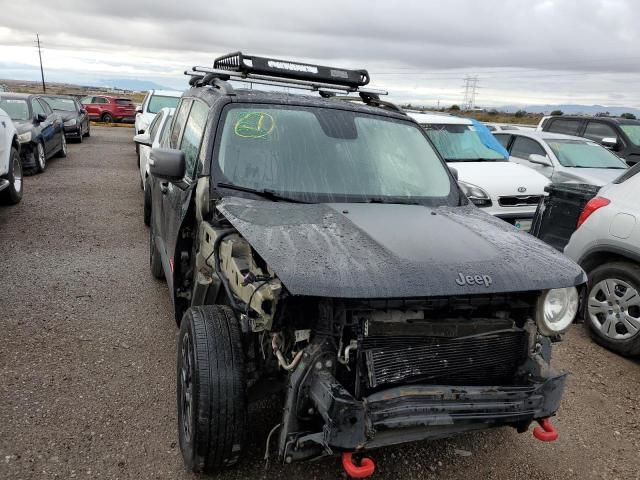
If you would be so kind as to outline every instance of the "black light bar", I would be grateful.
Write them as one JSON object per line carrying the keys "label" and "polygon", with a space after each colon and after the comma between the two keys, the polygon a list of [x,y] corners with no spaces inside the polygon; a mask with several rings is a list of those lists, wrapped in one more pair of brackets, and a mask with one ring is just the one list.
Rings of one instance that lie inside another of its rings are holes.
{"label": "black light bar", "polygon": [[325,84],[347,87],[354,90],[368,84],[370,80],[367,70],[350,70],[344,69],[262,57],[245,55],[240,52],[236,52],[217,58],[214,62],[214,69],[241,73],[246,76],[257,75],[324,83]]}

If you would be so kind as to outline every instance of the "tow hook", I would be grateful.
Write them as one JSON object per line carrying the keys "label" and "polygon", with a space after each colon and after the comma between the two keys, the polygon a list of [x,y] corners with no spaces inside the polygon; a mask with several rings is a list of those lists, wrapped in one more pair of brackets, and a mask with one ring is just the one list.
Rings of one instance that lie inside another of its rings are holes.
{"label": "tow hook", "polygon": [[546,442],[556,441],[558,437],[558,433],[551,423],[549,417],[546,418],[538,419],[537,421],[540,426],[535,427],[533,431],[534,437],[541,441]]}
{"label": "tow hook", "polygon": [[342,455],[342,464],[345,471],[349,477],[357,479],[362,478],[367,478],[373,475],[375,468],[375,462],[370,458],[364,456],[361,460],[360,465],[356,465],[353,461],[352,452],[344,452]]}

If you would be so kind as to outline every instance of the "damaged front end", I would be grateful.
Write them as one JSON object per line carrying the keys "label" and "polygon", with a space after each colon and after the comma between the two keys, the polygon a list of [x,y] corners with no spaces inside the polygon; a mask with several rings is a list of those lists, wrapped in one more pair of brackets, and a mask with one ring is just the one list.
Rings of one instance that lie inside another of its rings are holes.
{"label": "damaged front end", "polygon": [[370,302],[323,300],[318,303],[317,325],[312,337],[302,351],[299,363],[288,378],[284,414],[278,449],[280,458],[288,462],[341,452],[363,450],[418,440],[442,438],[463,432],[508,425],[525,432],[532,421],[553,416],[558,409],[566,377],[550,368],[550,339],[539,334],[533,319],[537,293],[444,298],[440,299]]}

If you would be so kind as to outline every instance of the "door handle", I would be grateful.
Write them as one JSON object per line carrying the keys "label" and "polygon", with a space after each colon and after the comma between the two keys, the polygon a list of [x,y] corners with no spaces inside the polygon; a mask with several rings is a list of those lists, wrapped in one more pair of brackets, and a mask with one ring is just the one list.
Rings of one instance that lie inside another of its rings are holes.
{"label": "door handle", "polygon": [[162,194],[166,194],[168,191],[169,183],[167,182],[161,182],[160,185],[160,190]]}

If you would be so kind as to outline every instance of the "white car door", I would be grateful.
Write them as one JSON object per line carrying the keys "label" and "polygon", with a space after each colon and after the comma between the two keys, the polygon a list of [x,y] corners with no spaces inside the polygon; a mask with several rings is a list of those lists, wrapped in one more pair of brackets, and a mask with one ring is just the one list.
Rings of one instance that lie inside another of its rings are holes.
{"label": "white car door", "polygon": [[140,171],[140,175],[143,185],[145,185],[145,180],[148,173],[148,163],[151,150],[155,143],[161,129],[165,115],[165,111],[160,111],[151,123],[148,132],[149,137],[148,140],[151,146],[144,145],[140,145],[140,166],[139,164]]}
{"label": "white car door", "polygon": [[[552,178],[554,170],[552,162],[544,148],[537,140],[523,136],[515,135],[510,150],[510,160],[533,169],[550,179]],[[540,163],[531,160],[531,155],[538,155],[545,158],[548,162],[548,165],[544,165]]]}

